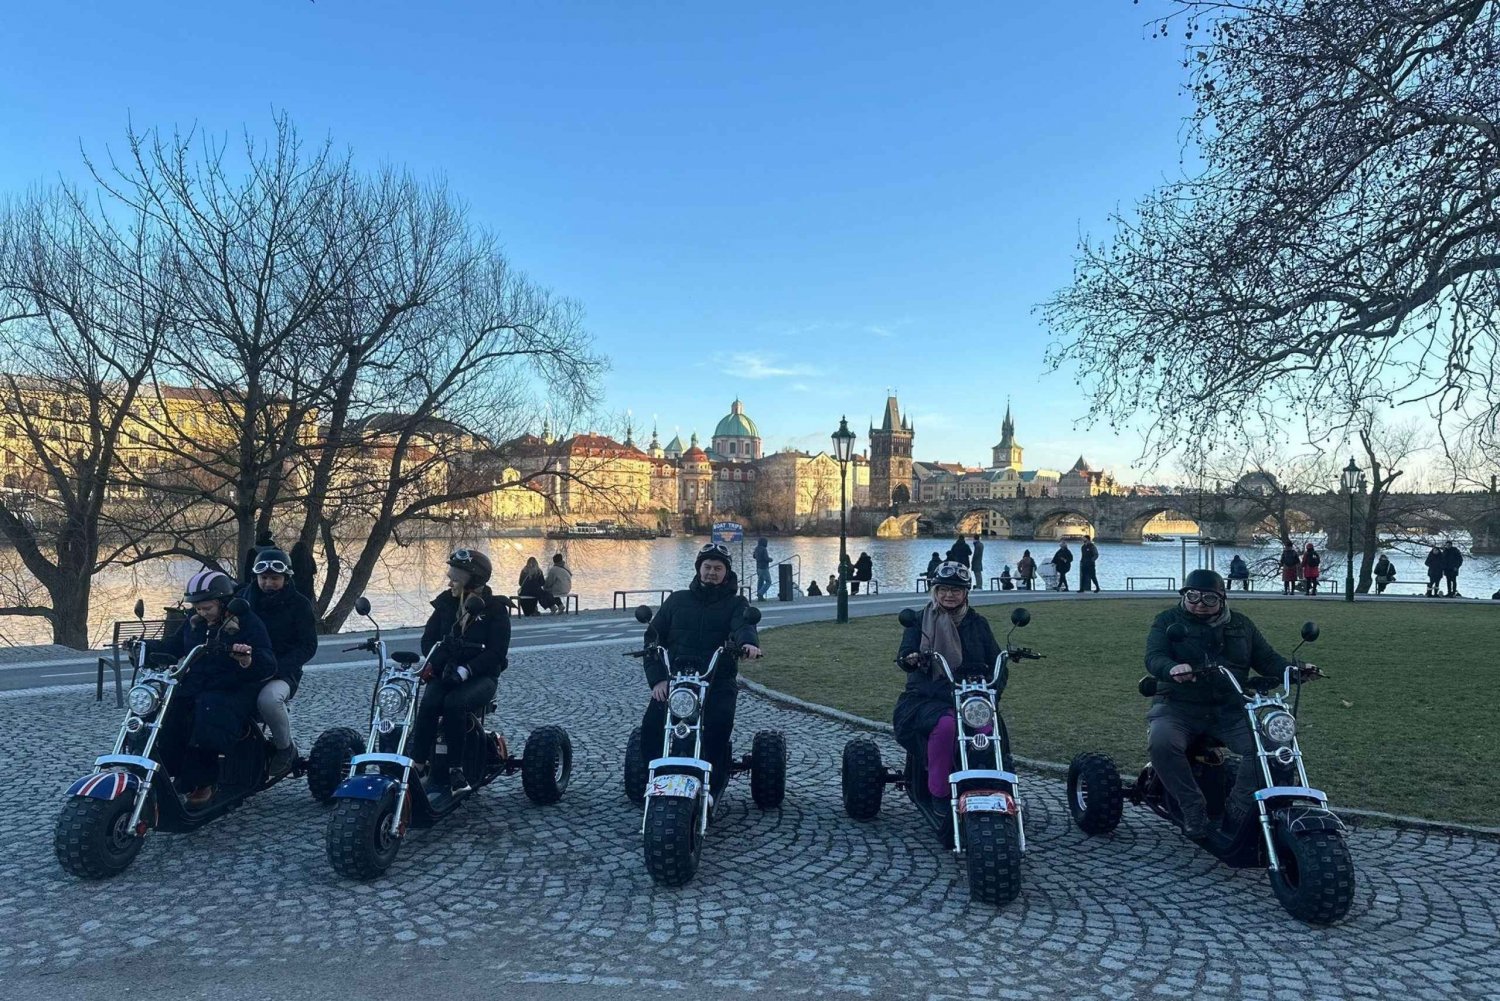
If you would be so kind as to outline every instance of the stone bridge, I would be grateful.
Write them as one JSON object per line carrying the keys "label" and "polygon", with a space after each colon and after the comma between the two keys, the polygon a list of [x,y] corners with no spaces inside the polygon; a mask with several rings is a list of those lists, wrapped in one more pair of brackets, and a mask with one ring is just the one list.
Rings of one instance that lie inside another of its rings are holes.
{"label": "stone bridge", "polygon": [[[1104,495],[1082,498],[1038,497],[1006,499],[951,500],[893,505],[889,510],[860,512],[859,526],[882,537],[908,537],[920,534],[950,536],[975,515],[992,514],[998,521],[998,535],[1015,539],[1049,538],[1064,519],[1084,522],[1097,542],[1140,542],[1146,524],[1159,515],[1197,522],[1203,534],[1221,542],[1249,546],[1256,534],[1266,535],[1264,507],[1253,499],[1230,494],[1188,493],[1173,495]],[[1402,495],[1399,507],[1410,513],[1413,500],[1420,500],[1421,516],[1403,518],[1404,524],[1381,525],[1381,531],[1415,529],[1435,535],[1468,534],[1473,553],[1500,553],[1500,495],[1488,491]],[[1291,495],[1287,512],[1304,518],[1315,532],[1327,534],[1330,546],[1343,547],[1348,534],[1348,495],[1333,493]],[[1356,498],[1356,517],[1363,499]]]}

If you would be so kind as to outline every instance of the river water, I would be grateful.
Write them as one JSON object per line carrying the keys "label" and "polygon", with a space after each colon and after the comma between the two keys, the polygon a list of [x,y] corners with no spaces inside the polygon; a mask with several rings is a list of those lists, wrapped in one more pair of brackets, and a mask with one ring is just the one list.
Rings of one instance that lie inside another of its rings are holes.
{"label": "river water", "polygon": [[[684,587],[691,577],[694,559],[705,538],[678,537],[649,541],[598,540],[555,542],[537,538],[475,540],[496,562],[495,590],[513,594],[520,569],[529,555],[545,567],[554,552],[562,552],[574,575],[574,587],[583,608],[609,608],[616,590]],[[448,542],[430,540],[389,548],[367,592],[377,618],[387,627],[421,624],[429,612],[427,601],[443,587]],[[187,560],[161,561],[130,570],[109,570],[96,580],[91,608],[91,638],[96,645],[107,642],[112,621],[129,617],[136,598],[145,598],[149,617],[159,617],[162,607],[177,600],[186,578],[199,567]],[[1104,589],[1123,589],[1128,577],[1181,578],[1184,567],[1195,568],[1203,556],[1195,540],[1184,546],[1178,541],[1100,544],[1099,579]],[[872,558],[875,576],[884,591],[910,591],[934,551],[946,552],[949,539],[888,540],[863,538],[849,540],[851,560],[866,551]],[[815,576],[823,587],[837,565],[838,538],[790,537],[771,539],[772,558],[790,561],[804,588]],[[985,585],[1007,564],[1013,568],[1026,548],[1042,564],[1057,548],[1056,541],[987,540],[984,556]],[[1468,558],[1459,578],[1461,593],[1486,597],[1500,587],[1500,575],[1492,558]],[[1391,551],[1400,582],[1387,593],[1421,593],[1426,574],[1420,556]],[[0,618],[0,631],[11,644],[50,642],[49,628],[39,619]],[[1280,547],[1219,547],[1214,552],[1216,568],[1223,572],[1236,551],[1251,562],[1276,556]],[[1324,569],[1343,579],[1344,554],[1324,553]],[[742,582],[754,584],[753,563],[747,574],[738,545],[731,550]],[[658,595],[632,595],[626,603],[657,602]],[[1076,586],[1078,543],[1069,543],[1076,556],[1070,579]],[[1164,581],[1137,581],[1137,588],[1163,587]],[[360,622],[352,618],[347,627],[360,628]]]}

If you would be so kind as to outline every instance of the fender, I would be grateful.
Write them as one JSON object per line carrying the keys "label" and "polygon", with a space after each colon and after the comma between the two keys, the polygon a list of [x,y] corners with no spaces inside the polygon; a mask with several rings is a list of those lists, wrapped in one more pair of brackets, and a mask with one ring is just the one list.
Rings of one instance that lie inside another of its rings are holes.
{"label": "fender", "polygon": [[107,769],[80,778],[71,785],[67,792],[67,797],[93,798],[108,801],[117,799],[128,794],[133,796],[143,781],[137,774],[121,769]]}
{"label": "fender", "polygon": [[998,790],[969,791],[960,795],[957,810],[960,815],[982,812],[995,812],[1008,815],[1020,815],[1020,804],[1009,793]]}
{"label": "fender", "polygon": [[348,777],[342,781],[331,797],[335,799],[353,799],[378,800],[399,783],[398,779],[384,774],[367,774]]}
{"label": "fender", "polygon": [[1346,828],[1342,822],[1333,812],[1320,807],[1290,806],[1272,811],[1272,819],[1290,833],[1296,835],[1318,831],[1324,831],[1340,834],[1346,833]]}
{"label": "fender", "polygon": [[696,798],[703,782],[694,776],[674,774],[655,777],[648,785],[645,793],[646,797],[677,797],[691,799]]}

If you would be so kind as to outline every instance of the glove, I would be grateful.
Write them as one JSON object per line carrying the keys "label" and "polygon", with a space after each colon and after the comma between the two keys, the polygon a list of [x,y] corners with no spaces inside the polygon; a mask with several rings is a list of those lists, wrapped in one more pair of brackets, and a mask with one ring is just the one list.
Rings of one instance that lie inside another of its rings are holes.
{"label": "glove", "polygon": [[468,667],[449,664],[444,667],[441,677],[445,683],[453,684],[457,684],[467,680],[471,676]]}

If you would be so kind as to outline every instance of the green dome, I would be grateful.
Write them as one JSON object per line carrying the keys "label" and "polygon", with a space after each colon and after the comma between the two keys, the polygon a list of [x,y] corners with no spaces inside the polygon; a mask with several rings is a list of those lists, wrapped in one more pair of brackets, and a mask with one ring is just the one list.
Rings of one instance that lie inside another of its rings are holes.
{"label": "green dome", "polygon": [[729,437],[752,438],[759,438],[759,432],[754,422],[745,413],[742,404],[737,398],[732,405],[731,412],[718,423],[713,433],[713,438]]}

